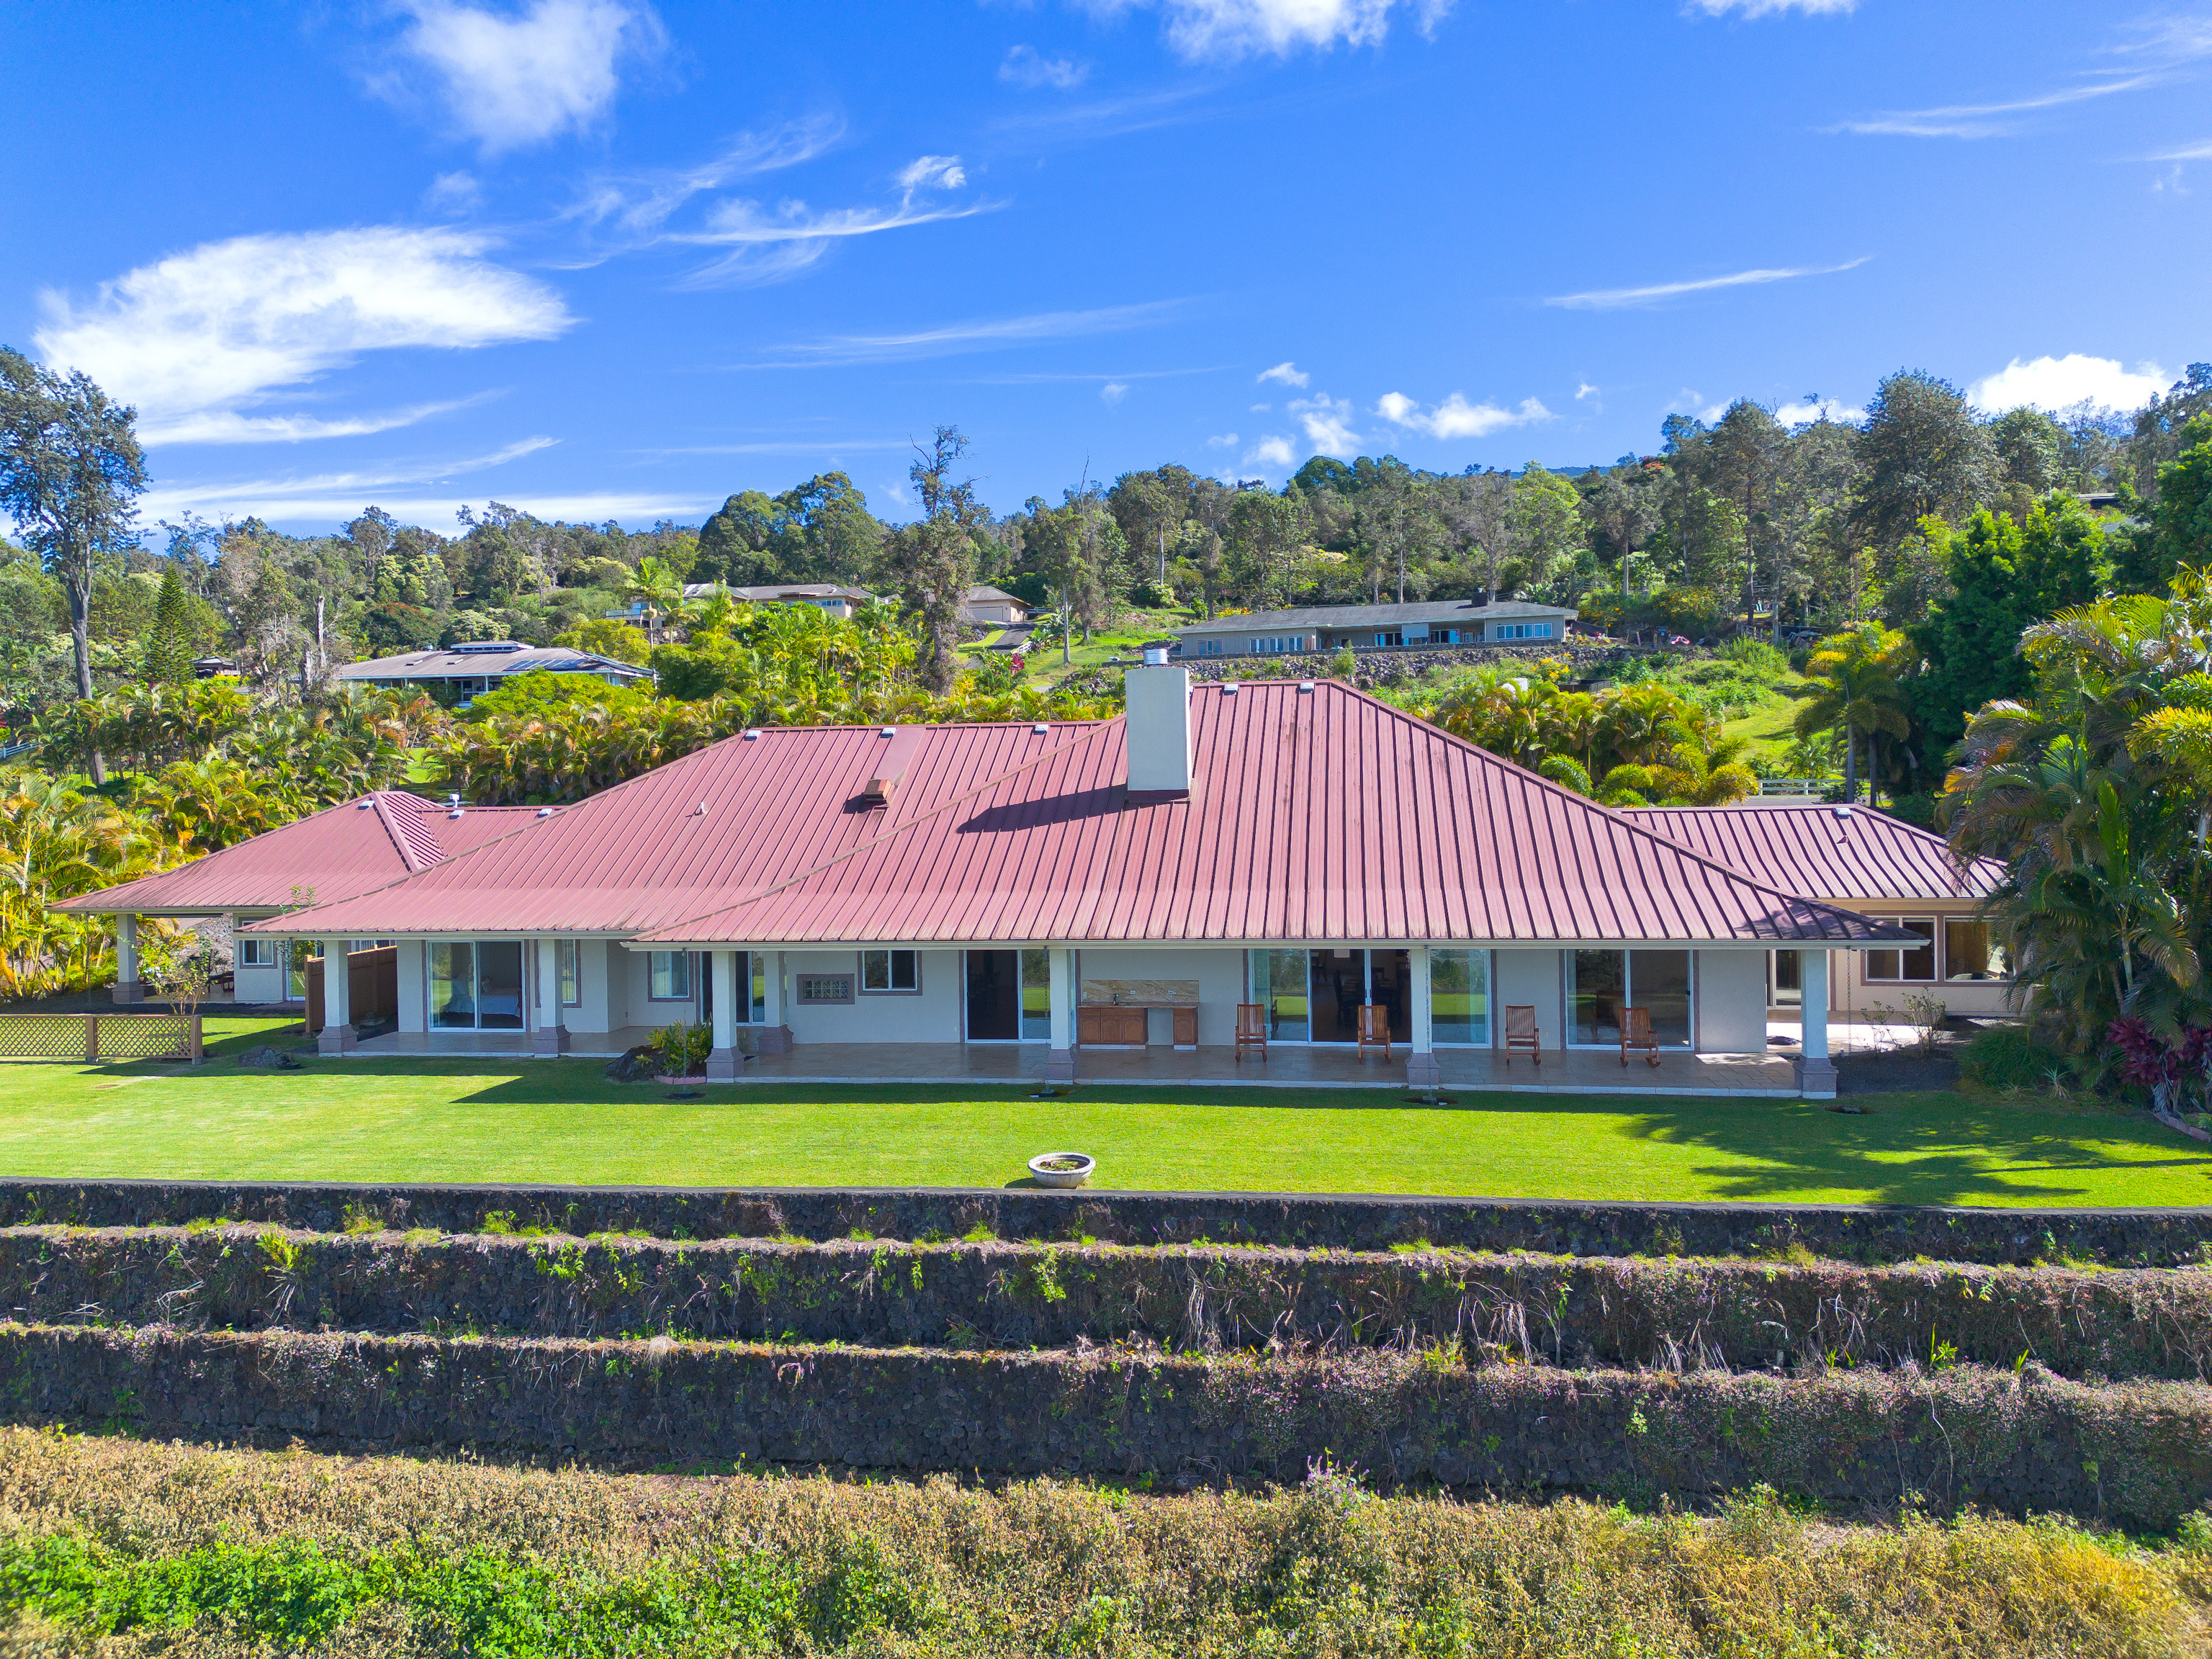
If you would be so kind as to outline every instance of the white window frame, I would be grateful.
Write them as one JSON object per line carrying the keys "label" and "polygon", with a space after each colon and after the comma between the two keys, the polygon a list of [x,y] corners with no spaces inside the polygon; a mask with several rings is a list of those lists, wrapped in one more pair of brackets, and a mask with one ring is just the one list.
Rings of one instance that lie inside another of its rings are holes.
{"label": "white window frame", "polygon": [[239,939],[243,952],[236,964],[239,968],[254,969],[278,969],[284,967],[288,941],[265,935],[241,935]]}
{"label": "white window frame", "polygon": [[[694,998],[693,976],[690,952],[686,951],[656,951],[647,952],[647,999],[649,1002],[669,1004],[693,1002]],[[664,961],[672,969],[679,961],[682,966],[684,988],[680,992],[662,993],[654,988],[659,981]]]}
{"label": "white window frame", "polygon": [[[855,990],[859,994],[871,996],[920,996],[922,993],[921,953],[919,950],[888,947],[860,951]],[[897,984],[898,957],[910,958],[912,984],[902,987]],[[870,983],[872,975],[878,965],[883,969],[881,986]]]}
{"label": "white window frame", "polygon": [[581,976],[580,941],[574,939],[556,939],[556,956],[558,1004],[564,1007],[579,1007],[581,1002]]}
{"label": "white window frame", "polygon": [[[1898,926],[1923,925],[1930,928],[1926,945],[1929,955],[1929,972],[1926,978],[1904,978],[1904,957],[1917,951],[1901,945],[1869,950],[1863,954],[1862,981],[1868,985],[1911,987],[1945,984],[1942,945],[1942,917],[1926,914],[1885,915],[1869,914],[1870,919]],[[1889,956],[1896,957],[1898,971],[1897,976],[1877,975],[1874,971],[1876,957]]]}

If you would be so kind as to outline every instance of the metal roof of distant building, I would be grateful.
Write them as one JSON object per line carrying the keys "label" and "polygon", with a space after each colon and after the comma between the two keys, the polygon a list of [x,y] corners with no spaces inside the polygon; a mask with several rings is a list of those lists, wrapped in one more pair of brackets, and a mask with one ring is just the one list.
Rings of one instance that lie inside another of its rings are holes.
{"label": "metal roof of distant building", "polygon": [[1759,807],[1679,807],[1624,810],[1622,816],[1662,833],[1699,853],[1758,879],[1790,890],[1839,901],[1981,899],[1994,890],[2005,874],[2002,864],[1988,859],[1961,865],[1942,837],[1872,808],[1813,805]]}
{"label": "metal roof of distant building", "polygon": [[[1343,941],[1870,943],[1899,936],[1858,916],[1765,886],[1347,686],[1284,682],[1193,689],[1194,785],[1187,800],[1130,799],[1125,787],[1125,721],[905,727],[783,728],[731,738],[593,797],[478,851],[287,923],[346,936],[489,932],[619,933],[678,945],[896,942]],[[885,806],[870,810],[862,792],[896,752],[898,776]]]}
{"label": "metal roof of distant building", "polygon": [[1471,600],[1437,600],[1384,605],[1311,607],[1242,614],[1214,618],[1170,630],[1177,635],[1311,628],[1385,626],[1419,622],[1456,622],[1472,624],[1486,620],[1534,617],[1553,618],[1577,617],[1577,610],[1506,599],[1487,605]]}
{"label": "metal roof of distant building", "polygon": [[[835,583],[787,583],[726,587],[733,598],[750,602],[775,602],[788,599],[817,599],[836,597],[866,601],[875,597],[867,589]],[[700,597],[711,593],[722,585],[713,583],[686,584],[684,590],[687,597]]]}
{"label": "metal roof of distant building", "polygon": [[325,902],[355,896],[434,866],[535,821],[538,808],[466,806],[456,818],[447,806],[408,792],[377,792],[322,811],[173,869],[56,903],[58,910],[195,915],[234,910],[294,908],[308,901]]}
{"label": "metal roof of distant building", "polygon": [[454,648],[437,648],[356,662],[341,666],[337,672],[340,679],[441,678],[489,675],[504,676],[529,672],[599,672],[611,669],[628,678],[643,678],[644,669],[574,647],[521,646],[511,650],[489,648],[508,642],[476,641]]}
{"label": "metal roof of distant building", "polygon": [[968,587],[963,597],[963,603],[975,603],[994,601],[1006,601],[1018,605],[1028,603],[994,586],[985,584],[975,584]]}

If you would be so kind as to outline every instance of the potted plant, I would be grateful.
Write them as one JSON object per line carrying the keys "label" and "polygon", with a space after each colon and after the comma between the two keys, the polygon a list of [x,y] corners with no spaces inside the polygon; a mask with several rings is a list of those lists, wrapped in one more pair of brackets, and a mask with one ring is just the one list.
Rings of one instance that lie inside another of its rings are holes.
{"label": "potted plant", "polygon": [[1089,1155],[1068,1152],[1054,1152],[1040,1155],[1029,1160],[1028,1168],[1039,1185],[1046,1188],[1071,1188],[1083,1185],[1095,1170],[1095,1159]]}
{"label": "potted plant", "polygon": [[664,1084],[690,1084],[705,1082],[705,1065],[713,1045],[712,1030],[706,1025],[679,1022],[661,1029],[651,1041],[659,1069],[659,1081]]}

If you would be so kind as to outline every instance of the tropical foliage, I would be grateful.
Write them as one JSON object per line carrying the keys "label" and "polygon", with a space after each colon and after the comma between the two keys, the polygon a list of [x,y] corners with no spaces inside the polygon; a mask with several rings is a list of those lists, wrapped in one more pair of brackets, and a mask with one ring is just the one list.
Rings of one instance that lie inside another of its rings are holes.
{"label": "tropical foliage", "polygon": [[1970,720],[1943,798],[1954,846],[1961,854],[2006,860],[2008,872],[1990,909],[2036,1019],[2052,1040],[2079,1054],[2113,1043],[2139,1050],[2145,1036],[2202,1057],[2203,1044],[2191,1035],[2212,1024],[2212,1001],[2203,969],[2212,915],[2212,867],[2206,842],[2212,792],[2212,586],[2203,573],[2183,571],[2168,597],[2124,596],[2069,610],[2027,630],[2022,644],[2034,685],[2028,698],[1990,702]]}

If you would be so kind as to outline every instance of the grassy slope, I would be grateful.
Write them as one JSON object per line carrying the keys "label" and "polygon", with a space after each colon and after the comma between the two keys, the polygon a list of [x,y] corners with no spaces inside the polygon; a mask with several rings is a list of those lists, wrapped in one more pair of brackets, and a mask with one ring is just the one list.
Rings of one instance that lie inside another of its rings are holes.
{"label": "grassy slope", "polygon": [[1073,1100],[1032,1102],[1014,1087],[724,1086],[684,1103],[656,1086],[611,1085],[597,1061],[310,1061],[298,1073],[243,1072],[224,1056],[191,1074],[169,1065],[0,1064],[0,1173],[11,1176],[725,1184],[998,1186],[1021,1177],[1030,1155],[1072,1146],[1100,1158],[1099,1186],[1116,1188],[1418,1193],[1600,1199],[1775,1200],[2075,1206],[2212,1204],[2212,1151],[2168,1135],[2139,1117],[2099,1107],[1948,1093],[1871,1097],[1863,1117],[1790,1102],[1460,1094],[1443,1109],[1403,1106],[1388,1093],[1089,1087]]}

